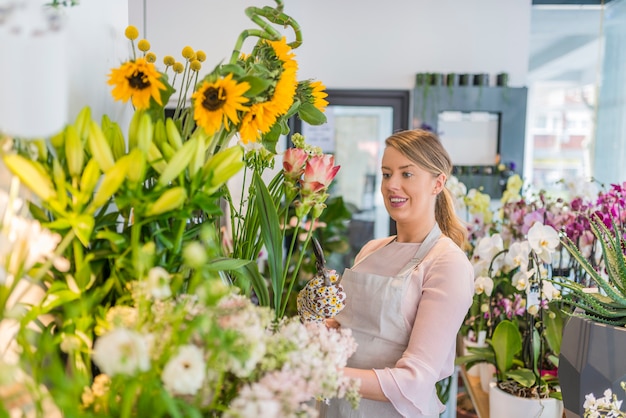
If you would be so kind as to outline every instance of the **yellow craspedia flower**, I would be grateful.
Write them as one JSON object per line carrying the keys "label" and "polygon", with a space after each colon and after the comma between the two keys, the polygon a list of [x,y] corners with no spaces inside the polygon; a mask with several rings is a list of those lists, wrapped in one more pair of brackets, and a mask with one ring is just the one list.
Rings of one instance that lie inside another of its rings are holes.
{"label": "yellow craspedia flower", "polygon": [[197,51],[196,52],[196,58],[198,61],[203,62],[206,60],[206,54],[204,51],[200,50],[199,50]]}
{"label": "yellow craspedia flower", "polygon": [[179,74],[184,72],[184,66],[183,64],[179,62],[175,62],[173,66],[173,71]]}
{"label": "yellow craspedia flower", "polygon": [[138,42],[137,47],[140,51],[145,52],[149,51],[150,49],[150,42],[145,39],[143,39]]}
{"label": "yellow craspedia flower", "polygon": [[169,67],[169,66],[173,66],[175,63],[176,62],[173,56],[169,55],[165,56],[163,59],[164,66],[165,65]]}
{"label": "yellow craspedia flower", "polygon": [[202,66],[201,62],[199,60],[195,59],[190,62],[190,68],[192,71],[199,72]]}
{"label": "yellow craspedia flower", "polygon": [[147,62],[151,63],[155,63],[157,59],[156,55],[152,52],[150,52],[146,54],[145,58]]}
{"label": "yellow craspedia flower", "polygon": [[311,95],[314,97],[313,104],[319,111],[325,112],[326,108],[328,105],[328,101],[324,99],[329,95],[325,92],[326,88],[324,84],[320,81],[316,81],[311,83],[310,82],[311,91]]}
{"label": "yellow craspedia flower", "polygon": [[127,39],[132,40],[134,40],[138,38],[139,34],[138,30],[135,26],[131,25],[128,25],[125,31],[125,35]]}
{"label": "yellow craspedia flower", "polygon": [[161,75],[153,64],[148,62],[144,58],[140,58],[134,61],[129,61],[123,64],[118,69],[113,69],[109,75],[108,84],[114,86],[112,93],[113,97],[117,100],[121,100],[125,102],[131,99],[134,106],[138,109],[147,109],[150,105],[150,99],[152,98],[160,105],[162,105],[160,90],[164,90],[167,88],[160,80]]}
{"label": "yellow craspedia flower", "polygon": [[194,111],[194,121],[200,126],[210,135],[214,133],[223,125],[226,130],[230,130],[229,121],[236,125],[239,121],[238,111],[243,111],[247,109],[243,104],[250,100],[243,95],[250,87],[249,83],[245,82],[239,83],[232,79],[232,74],[229,74],[225,77],[212,82],[203,82],[199,89],[192,94],[192,98]]}
{"label": "yellow craspedia flower", "polygon": [[195,53],[193,49],[189,46],[185,46],[182,51],[182,55],[185,59],[189,60],[190,59],[194,56]]}

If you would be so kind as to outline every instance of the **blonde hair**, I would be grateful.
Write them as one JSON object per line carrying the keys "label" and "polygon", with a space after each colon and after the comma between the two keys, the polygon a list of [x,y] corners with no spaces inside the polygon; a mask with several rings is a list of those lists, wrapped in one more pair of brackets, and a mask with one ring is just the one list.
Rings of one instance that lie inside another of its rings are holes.
{"label": "blonde hair", "polygon": [[[435,134],[426,130],[417,129],[396,132],[385,140],[386,146],[394,148],[425,170],[436,176],[443,174],[449,179],[453,167],[451,158]],[[452,239],[460,248],[465,249],[467,242],[467,229],[456,214],[452,197],[445,186],[437,196],[435,207],[435,218],[443,234]]]}

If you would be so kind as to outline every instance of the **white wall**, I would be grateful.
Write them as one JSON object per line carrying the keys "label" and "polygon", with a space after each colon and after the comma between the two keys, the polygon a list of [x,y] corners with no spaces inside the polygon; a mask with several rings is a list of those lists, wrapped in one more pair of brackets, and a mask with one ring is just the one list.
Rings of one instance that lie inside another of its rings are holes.
{"label": "white wall", "polygon": [[[295,52],[300,66],[299,79],[313,78],[321,80],[328,88],[412,89],[417,72],[489,73],[494,78],[497,73],[508,72],[510,86],[525,86],[528,69],[531,0],[285,0],[285,12],[293,17],[302,27],[304,43]],[[273,1],[241,0],[129,0],[130,23],[140,28],[141,36],[147,37],[160,60],[165,54],[179,58],[183,47],[187,45],[207,52],[206,71],[229,57],[237,37],[243,29],[258,27],[245,16],[245,7],[275,5]]]}

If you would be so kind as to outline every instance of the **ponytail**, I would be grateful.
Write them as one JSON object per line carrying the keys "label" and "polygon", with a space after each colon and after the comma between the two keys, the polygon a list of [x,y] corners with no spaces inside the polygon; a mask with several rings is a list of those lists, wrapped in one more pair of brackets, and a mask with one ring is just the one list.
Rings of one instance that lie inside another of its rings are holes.
{"label": "ponytail", "polygon": [[461,249],[466,250],[468,242],[468,236],[467,229],[457,215],[454,207],[452,198],[448,189],[444,187],[437,197],[435,205],[435,214],[436,220],[443,234],[452,239]]}

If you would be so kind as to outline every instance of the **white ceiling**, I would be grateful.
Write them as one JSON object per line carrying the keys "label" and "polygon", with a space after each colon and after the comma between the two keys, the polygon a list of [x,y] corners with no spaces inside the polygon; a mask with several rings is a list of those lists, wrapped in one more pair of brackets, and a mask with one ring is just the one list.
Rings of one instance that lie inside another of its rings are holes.
{"label": "white ceiling", "polygon": [[528,79],[529,83],[540,81],[551,81],[578,82],[585,84],[594,82],[601,62],[602,41],[601,37],[604,13],[602,6],[560,5],[543,6],[535,5],[532,10],[531,19],[530,52]]}

